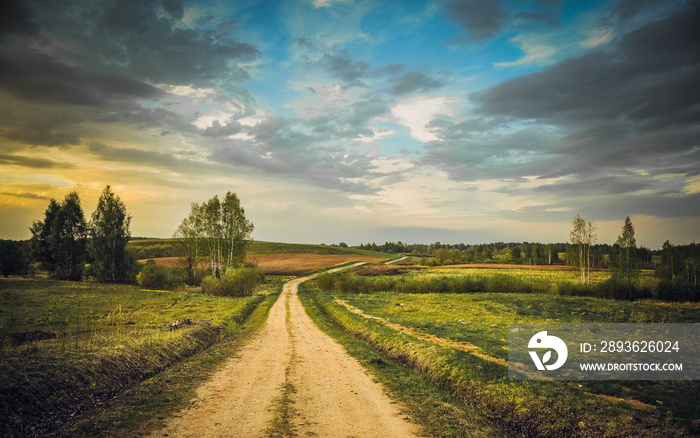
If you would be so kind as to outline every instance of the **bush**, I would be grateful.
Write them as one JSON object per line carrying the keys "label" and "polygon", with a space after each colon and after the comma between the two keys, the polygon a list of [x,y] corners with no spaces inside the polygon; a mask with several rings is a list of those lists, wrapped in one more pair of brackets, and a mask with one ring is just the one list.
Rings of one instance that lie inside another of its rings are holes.
{"label": "bush", "polygon": [[166,290],[173,290],[185,284],[186,277],[186,273],[179,269],[171,268],[156,264],[152,259],[145,264],[136,278],[139,285],[147,289]]}
{"label": "bush", "polygon": [[328,273],[324,273],[319,275],[316,279],[317,287],[323,290],[331,291],[335,289],[336,276],[332,274]]}
{"label": "bush", "polygon": [[675,282],[671,280],[660,280],[652,291],[652,297],[660,300],[681,302],[690,301],[696,301],[700,300],[700,291],[698,287],[688,283]]}
{"label": "bush", "polygon": [[252,296],[257,286],[261,284],[265,279],[265,275],[261,270],[252,268],[242,268],[238,269],[228,269],[221,278],[209,277],[204,278],[201,283],[202,291],[206,294],[220,296],[228,296],[235,297]]}

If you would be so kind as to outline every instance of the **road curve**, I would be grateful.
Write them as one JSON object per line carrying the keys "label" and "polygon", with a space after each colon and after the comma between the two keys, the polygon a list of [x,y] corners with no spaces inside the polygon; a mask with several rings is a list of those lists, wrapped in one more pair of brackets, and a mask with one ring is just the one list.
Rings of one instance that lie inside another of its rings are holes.
{"label": "road curve", "polygon": [[399,408],[385,394],[380,384],[376,383],[356,360],[348,355],[341,346],[314,325],[304,310],[297,295],[297,286],[312,277],[304,277],[287,282],[280,297],[271,309],[268,320],[261,331],[211,379],[200,387],[195,398],[189,407],[169,419],[165,428],[151,437],[265,437],[270,435],[269,427],[277,412],[275,405],[283,396],[283,389],[287,388],[286,396],[291,398],[287,413],[292,436],[347,437],[418,437],[419,429],[400,414]]}

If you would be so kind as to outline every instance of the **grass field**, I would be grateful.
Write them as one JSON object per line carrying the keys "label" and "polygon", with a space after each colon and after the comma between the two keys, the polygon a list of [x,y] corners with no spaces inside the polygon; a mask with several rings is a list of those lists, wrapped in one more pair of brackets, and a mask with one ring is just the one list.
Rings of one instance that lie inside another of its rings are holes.
{"label": "grass field", "polygon": [[[311,289],[307,294],[307,301],[322,309],[321,313],[348,332],[372,345],[387,357],[428,375],[437,383],[461,396],[461,400],[489,413],[490,420],[509,434],[527,436],[679,436],[688,431],[700,432],[700,381],[632,381],[520,382],[507,380],[507,323],[525,322],[700,322],[700,303],[667,303],[647,300],[634,302],[533,293],[420,293],[330,293]],[[430,283],[430,276],[496,275],[496,272],[466,270],[462,269],[446,269],[413,270],[401,276]],[[478,347],[477,352],[497,359],[492,362],[450,346],[428,341],[429,337],[411,336],[412,332],[421,333],[449,341],[465,343]],[[568,281],[569,271],[530,271],[512,273],[539,281]],[[364,312],[364,316],[346,309],[338,299]],[[389,283],[389,278],[375,277],[374,281]],[[368,319],[367,315],[383,319]],[[406,327],[402,332],[396,326]]]}
{"label": "grass field", "polygon": [[[1,279],[0,284],[0,379],[3,383],[0,394],[0,435],[9,436],[31,423],[38,431],[49,430],[80,410],[86,409],[148,377],[155,375],[185,358],[208,348],[224,336],[232,334],[264,298],[278,287],[270,283],[260,296],[233,298],[141,290],[135,286],[22,279]],[[170,322],[189,320],[177,330],[170,330]]]}

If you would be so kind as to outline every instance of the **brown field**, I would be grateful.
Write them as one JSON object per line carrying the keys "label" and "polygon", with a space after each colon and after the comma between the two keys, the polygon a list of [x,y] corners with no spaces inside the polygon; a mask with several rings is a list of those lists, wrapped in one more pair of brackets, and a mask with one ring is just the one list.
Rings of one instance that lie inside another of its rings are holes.
{"label": "brown field", "polygon": [[[381,257],[351,254],[340,254],[330,255],[307,253],[284,253],[282,254],[254,254],[248,255],[247,260],[249,262],[257,263],[259,268],[268,275],[300,275],[320,269],[354,261],[358,261],[372,263],[379,263],[386,259]],[[171,267],[178,267],[182,265],[179,257],[154,258],[157,264]],[[206,270],[206,264],[201,264],[202,268]],[[143,264],[147,260],[138,260]]]}
{"label": "brown field", "polygon": [[385,276],[398,275],[403,273],[409,270],[420,269],[415,267],[415,266],[395,264],[381,264],[377,265],[368,265],[357,268],[351,271],[354,273],[361,276]]}
{"label": "brown field", "polygon": [[358,261],[372,263],[378,263],[385,260],[385,258],[373,256],[346,254],[339,254],[331,255],[304,253],[288,253],[286,254],[256,254],[247,256],[247,260],[253,262],[257,262],[259,268],[269,275],[300,275],[320,269],[354,261]]}

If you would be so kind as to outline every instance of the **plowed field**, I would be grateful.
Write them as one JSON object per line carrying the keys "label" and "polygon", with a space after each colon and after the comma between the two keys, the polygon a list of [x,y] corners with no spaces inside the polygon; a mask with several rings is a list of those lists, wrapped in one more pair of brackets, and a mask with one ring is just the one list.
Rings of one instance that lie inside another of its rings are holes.
{"label": "plowed field", "polygon": [[302,275],[323,268],[346,263],[353,261],[358,261],[372,263],[377,263],[385,260],[385,258],[372,256],[349,254],[336,254],[332,255],[299,253],[291,253],[287,254],[271,254],[249,255],[248,260],[257,262],[259,268],[267,274],[274,275]]}
{"label": "plowed field", "polygon": [[[385,258],[372,256],[353,254],[334,254],[330,255],[307,253],[288,253],[284,254],[256,254],[248,255],[247,260],[251,262],[257,262],[260,269],[269,275],[302,275],[323,268],[355,261],[361,262],[376,263],[383,261]],[[159,264],[170,267],[181,266],[180,258],[176,257],[155,258],[154,260]],[[206,267],[203,263],[201,268],[206,269]],[[144,263],[146,260],[139,260]]]}

